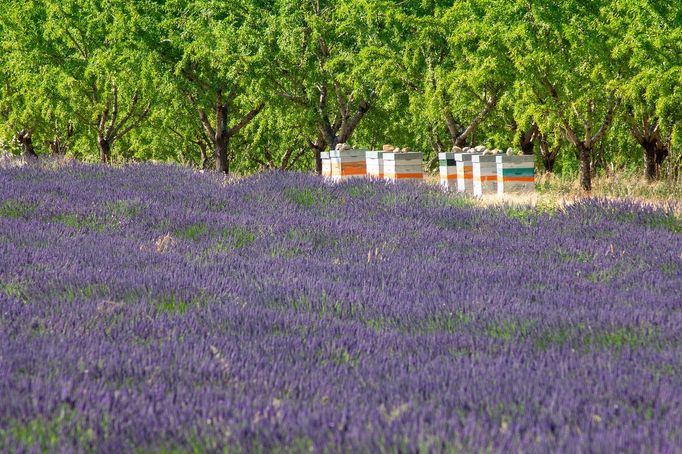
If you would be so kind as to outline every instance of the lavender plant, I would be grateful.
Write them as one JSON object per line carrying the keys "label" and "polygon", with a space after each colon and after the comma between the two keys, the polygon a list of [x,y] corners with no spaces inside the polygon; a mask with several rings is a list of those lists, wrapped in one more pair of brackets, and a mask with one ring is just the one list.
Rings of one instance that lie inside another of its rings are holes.
{"label": "lavender plant", "polygon": [[526,209],[484,209],[425,185],[356,181],[333,185],[304,174],[270,173],[227,184],[219,177],[170,166],[141,165],[122,169],[72,164],[61,168],[0,168],[0,451],[207,451],[510,452],[585,451],[610,452],[673,452],[682,447],[682,222],[674,210],[600,200],[588,200],[555,212]]}

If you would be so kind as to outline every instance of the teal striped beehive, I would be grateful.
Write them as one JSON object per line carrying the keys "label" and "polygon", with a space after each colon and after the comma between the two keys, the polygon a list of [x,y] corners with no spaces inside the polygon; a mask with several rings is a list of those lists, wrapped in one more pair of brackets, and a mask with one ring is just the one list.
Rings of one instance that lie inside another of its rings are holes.
{"label": "teal striped beehive", "polygon": [[530,155],[516,156],[511,156],[501,155],[496,157],[497,179],[497,191],[499,195],[516,192],[531,192],[535,190],[535,177],[534,156]]}
{"label": "teal striped beehive", "polygon": [[439,153],[439,160],[440,182],[441,186],[446,189],[457,189],[457,167],[454,153]]}

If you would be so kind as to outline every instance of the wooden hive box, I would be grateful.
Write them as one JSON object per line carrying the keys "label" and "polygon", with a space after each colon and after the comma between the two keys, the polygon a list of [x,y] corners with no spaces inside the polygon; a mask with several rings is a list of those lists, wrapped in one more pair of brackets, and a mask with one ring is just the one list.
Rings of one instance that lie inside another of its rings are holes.
{"label": "wooden hive box", "polygon": [[497,172],[496,155],[472,155],[473,175],[473,192],[475,196],[481,196],[485,194],[495,194],[497,191]]}
{"label": "wooden hive box", "polygon": [[473,169],[472,156],[477,155],[477,153],[455,153],[454,155],[456,163],[457,181],[457,190],[460,192],[473,193]]}
{"label": "wooden hive box", "polygon": [[441,186],[446,189],[457,189],[457,168],[454,153],[439,153],[439,160],[440,182]]}
{"label": "wooden hive box", "polygon": [[366,162],[367,176],[371,178],[382,179],[384,178],[384,169],[383,156],[384,152],[380,151],[366,151]]}
{"label": "wooden hive box", "polygon": [[335,181],[341,181],[353,178],[357,178],[366,176],[366,163],[365,150],[335,150],[330,152],[332,172],[332,179]]}
{"label": "wooden hive box", "polygon": [[496,159],[497,179],[497,192],[500,196],[506,193],[523,192],[531,192],[535,190],[535,169],[534,156],[530,155],[518,156],[497,155]]}
{"label": "wooden hive box", "polygon": [[323,152],[319,155],[321,156],[322,168],[322,176],[326,178],[331,178],[332,176],[332,166],[331,162],[330,153],[328,152]]}
{"label": "wooden hive box", "polygon": [[384,167],[384,178],[389,181],[408,180],[423,180],[423,174],[422,161],[423,157],[422,153],[417,152],[395,153],[383,153]]}

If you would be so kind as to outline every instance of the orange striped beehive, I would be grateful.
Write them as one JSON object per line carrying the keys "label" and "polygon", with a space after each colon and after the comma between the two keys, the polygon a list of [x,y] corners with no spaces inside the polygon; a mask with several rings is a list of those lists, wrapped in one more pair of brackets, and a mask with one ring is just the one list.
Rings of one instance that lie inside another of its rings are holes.
{"label": "orange striped beehive", "polygon": [[535,177],[534,156],[530,155],[515,156],[499,155],[496,158],[497,180],[497,192],[500,196],[506,193],[521,192],[531,192],[535,190]]}
{"label": "orange striped beehive", "polygon": [[472,155],[473,175],[473,192],[475,196],[481,196],[485,194],[493,194],[497,192],[497,172],[496,155]]}
{"label": "orange striped beehive", "polygon": [[365,150],[335,150],[330,152],[332,175],[332,179],[335,181],[341,181],[353,178],[357,178],[366,176],[366,163]]}
{"label": "orange striped beehive", "polygon": [[476,155],[476,153],[455,153],[454,155],[456,163],[457,181],[457,188],[458,192],[462,192],[473,193],[473,169],[472,156]]}
{"label": "orange striped beehive", "polygon": [[383,154],[384,168],[384,178],[389,181],[408,180],[423,180],[423,174],[422,161],[423,157],[422,153],[416,152],[390,152]]}

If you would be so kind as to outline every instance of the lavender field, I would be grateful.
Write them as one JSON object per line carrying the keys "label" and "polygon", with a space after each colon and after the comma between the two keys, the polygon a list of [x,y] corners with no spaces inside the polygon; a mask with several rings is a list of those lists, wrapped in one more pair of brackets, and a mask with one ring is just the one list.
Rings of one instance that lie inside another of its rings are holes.
{"label": "lavender field", "polygon": [[682,222],[674,211],[629,203],[588,200],[563,209],[481,208],[466,198],[443,194],[433,187],[360,181],[332,186],[313,176],[273,172],[226,185],[216,176],[168,166],[143,165],[121,169],[76,165],[53,169],[0,169],[0,451],[28,450],[129,452],[187,451],[468,452],[679,452],[682,448]]}

